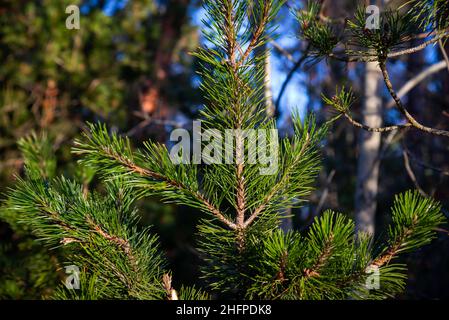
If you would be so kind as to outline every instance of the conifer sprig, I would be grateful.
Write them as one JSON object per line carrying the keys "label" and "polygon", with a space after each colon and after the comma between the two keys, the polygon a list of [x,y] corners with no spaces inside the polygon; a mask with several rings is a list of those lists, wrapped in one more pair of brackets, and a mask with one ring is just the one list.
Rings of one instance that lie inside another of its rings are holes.
{"label": "conifer sprig", "polygon": [[102,198],[97,194],[93,194],[86,197],[81,186],[64,178],[51,181],[41,179],[19,180],[16,189],[11,191],[8,202],[9,209],[21,214],[18,222],[28,224],[40,241],[51,248],[64,246],[70,251],[74,250],[79,253],[73,255],[72,263],[87,267],[91,274],[95,274],[99,281],[108,284],[105,290],[117,289],[111,297],[150,299],[161,298],[161,278],[165,263],[160,254],[156,237],[149,234],[148,229],[138,232],[136,228],[137,216],[129,201],[133,200],[129,189],[117,181],[108,185],[108,197]]}
{"label": "conifer sprig", "polygon": [[[157,239],[148,229],[140,230],[137,225],[136,200],[151,195],[161,195],[164,201],[191,206],[209,214],[198,223],[198,250],[203,261],[202,276],[210,290],[222,298],[245,299],[383,299],[401,292],[406,284],[405,264],[390,263],[400,254],[411,251],[429,243],[444,220],[438,203],[415,192],[408,192],[395,198],[388,242],[379,248],[373,246],[373,236],[364,234],[355,234],[353,222],[341,214],[328,211],[317,217],[304,233],[296,231],[285,232],[279,229],[281,210],[302,203],[311,192],[314,180],[320,169],[319,146],[328,129],[328,125],[318,128],[312,115],[302,120],[297,116],[293,117],[294,136],[289,138],[278,139],[275,121],[266,118],[264,96],[259,85],[263,79],[259,55],[252,52],[269,38],[274,18],[282,2],[273,0],[251,2],[243,0],[205,0],[205,7],[208,14],[206,36],[212,47],[200,49],[196,54],[201,62],[202,90],[207,101],[202,113],[204,129],[213,129],[217,137],[226,130],[258,129],[267,131],[265,146],[274,147],[279,163],[272,175],[259,174],[263,164],[240,160],[252,152],[249,146],[258,143],[255,138],[237,133],[232,145],[234,151],[232,163],[198,165],[173,162],[166,147],[150,141],[141,149],[134,149],[128,138],[109,132],[105,125],[90,125],[90,132],[75,142],[74,153],[81,157],[81,164],[94,170],[103,181],[103,192],[87,192],[83,186],[64,177],[53,179],[50,165],[43,172],[38,164],[52,156],[36,137],[21,142],[28,174],[24,179],[19,178],[16,187],[9,192],[7,210],[14,213],[17,220],[29,227],[39,240],[50,247],[66,250],[71,262],[82,266],[81,291],[75,293],[60,288],[54,298],[69,299],[94,299],[117,298],[142,299],[208,299],[204,291],[189,287],[173,288],[171,272],[167,270]],[[340,112],[347,114],[353,99],[352,93],[341,89],[335,98],[325,100]],[[370,280],[377,274],[379,287],[368,286]]]}
{"label": "conifer sprig", "polygon": [[110,135],[104,125],[90,125],[91,135],[85,134],[84,141],[77,140],[73,149],[74,154],[83,156],[82,164],[96,168],[105,178],[116,177],[123,177],[129,185],[137,187],[140,192],[135,197],[147,196],[155,193],[163,196],[165,201],[179,203],[197,208],[212,214],[229,227],[235,229],[235,224],[226,217],[200,192],[197,179],[197,165],[183,165],[179,166],[173,163],[165,146],[151,142],[145,143],[145,150],[133,152],[128,138],[120,137],[116,134]]}

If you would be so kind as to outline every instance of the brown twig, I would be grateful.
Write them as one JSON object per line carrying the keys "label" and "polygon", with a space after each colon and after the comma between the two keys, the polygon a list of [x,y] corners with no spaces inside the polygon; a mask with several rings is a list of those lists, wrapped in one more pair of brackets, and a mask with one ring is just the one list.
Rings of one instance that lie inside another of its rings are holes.
{"label": "brown twig", "polygon": [[186,186],[179,182],[168,178],[160,174],[147,169],[141,167],[117,154],[111,152],[106,146],[103,150],[107,156],[123,165],[133,172],[141,176],[148,177],[152,179],[165,182],[168,185],[178,190],[182,191],[186,191],[204,205],[206,209],[219,219],[222,222],[232,229],[237,229],[237,225],[231,221],[224,217],[220,210],[213,205],[204,195],[197,191],[192,190]]}
{"label": "brown twig", "polygon": [[446,66],[449,72],[449,57],[444,47],[443,43],[441,39],[439,39],[439,46],[443,56],[446,63]]}
{"label": "brown twig", "polygon": [[[244,226],[245,228],[249,226],[267,206],[275,195],[282,190],[282,188],[287,179],[287,175],[283,175],[279,182],[271,189],[270,193],[264,198],[262,202],[252,213],[249,218],[245,221]],[[300,158],[302,158],[303,154],[309,145],[310,143],[310,137],[307,132],[306,140],[302,146],[297,158],[293,162],[293,167]],[[288,168],[285,169],[288,170]]]}
{"label": "brown twig", "polygon": [[[394,51],[387,54],[387,58],[394,58],[399,56],[406,55],[418,52],[424,49],[428,46],[437,42],[444,38],[449,36],[449,32],[445,32],[431,39],[424,42],[419,45],[414,47],[401,50]],[[374,62],[379,61],[379,57],[377,55],[357,56],[339,56],[338,53],[330,53],[328,56],[331,58],[344,62]]]}
{"label": "brown twig", "polygon": [[121,238],[117,236],[111,235],[102,229],[91,217],[87,217],[87,221],[89,225],[93,228],[95,232],[102,236],[105,239],[111,242],[123,250],[123,251],[128,257],[133,266],[137,266],[138,262],[133,255],[130,243],[125,239]]}
{"label": "brown twig", "polygon": [[415,187],[422,196],[427,197],[428,197],[427,193],[421,188],[417,180],[416,176],[413,171],[411,167],[409,159],[406,151],[404,149],[403,152],[404,165],[409,176],[413,183]]}
{"label": "brown twig", "polygon": [[78,239],[70,237],[65,237],[59,241],[61,242],[60,243],[64,245],[66,245],[70,243],[80,243],[82,242]]}
{"label": "brown twig", "polygon": [[343,113],[343,114],[353,126],[364,129],[365,130],[371,132],[376,132],[380,133],[404,129],[408,128],[412,126],[410,123],[408,123],[401,125],[396,125],[384,127],[371,127],[360,123],[353,119],[348,112]]}
{"label": "brown twig", "polygon": [[449,32],[445,32],[441,34],[414,47],[401,50],[394,52],[392,52],[388,54],[388,58],[391,58],[399,56],[406,55],[418,52],[424,49],[428,46],[437,42],[444,38],[449,36]]}
{"label": "brown twig", "polygon": [[303,270],[303,274],[305,278],[315,277],[319,277],[321,273],[319,273],[323,266],[324,266],[331,255],[333,250],[333,241],[334,237],[332,233],[331,233],[326,241],[326,242],[322,251],[318,257],[316,261],[311,268],[307,268]]}
{"label": "brown twig", "polygon": [[227,45],[228,54],[231,65],[235,70],[236,67],[236,50],[237,46],[236,39],[236,33],[233,22],[234,21],[233,6],[232,8],[233,2],[231,1],[227,2],[226,1],[227,6],[225,8],[226,13],[225,17],[225,30]]}
{"label": "brown twig", "polygon": [[261,20],[256,27],[256,28],[253,33],[252,38],[249,43],[248,46],[243,55],[242,55],[237,63],[239,66],[243,64],[246,60],[255,47],[263,33],[265,29],[266,23],[268,22],[270,10],[270,6],[266,3],[265,2],[263,9],[262,17]]}
{"label": "brown twig", "polygon": [[166,273],[165,273],[162,278],[162,282],[165,290],[166,291],[167,299],[170,300],[179,300],[176,290],[173,288],[172,287],[172,277],[170,274]]}
{"label": "brown twig", "polygon": [[283,282],[286,280],[285,274],[286,270],[288,255],[288,251],[285,250],[282,254],[280,258],[279,266],[279,270],[275,278],[280,281]]}
{"label": "brown twig", "polygon": [[423,125],[416,120],[407,110],[402,103],[401,99],[397,95],[394,89],[390,79],[389,74],[387,70],[385,61],[379,63],[381,69],[385,84],[391,96],[395,102],[398,109],[406,118],[411,125],[416,128],[420,130],[434,135],[441,136],[449,137],[449,131],[442,130],[429,127]]}
{"label": "brown twig", "polygon": [[239,130],[236,137],[236,158],[237,162],[236,169],[236,178],[237,184],[236,188],[237,220],[237,224],[241,229],[244,224],[246,204],[246,197],[244,175],[243,153],[244,154],[243,138]]}
{"label": "brown twig", "polygon": [[417,223],[417,218],[415,217],[412,222],[412,226],[408,228],[405,229],[403,234],[392,244],[388,250],[377,258],[370,264],[368,268],[375,267],[379,268],[386,264],[388,264],[397,254],[399,250],[406,240],[412,233],[412,231],[414,227]]}

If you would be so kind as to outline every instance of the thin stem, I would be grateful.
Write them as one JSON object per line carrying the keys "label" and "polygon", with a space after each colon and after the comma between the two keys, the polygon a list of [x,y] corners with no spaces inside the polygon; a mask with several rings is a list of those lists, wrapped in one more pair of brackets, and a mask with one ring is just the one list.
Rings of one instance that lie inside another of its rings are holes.
{"label": "thin stem", "polygon": [[403,125],[396,125],[384,127],[371,127],[358,122],[351,117],[349,113],[345,112],[343,114],[353,126],[363,129],[370,132],[376,132],[380,133],[403,129],[408,128],[412,126],[409,122]]}
{"label": "thin stem", "polygon": [[261,20],[254,31],[253,34],[252,38],[247,48],[244,53],[239,60],[237,64],[240,65],[244,63],[258,43],[265,29],[266,24],[268,21],[270,12],[270,8],[269,3],[265,3],[263,7],[263,11]]}
{"label": "thin stem", "polygon": [[383,75],[384,81],[391,96],[395,102],[398,109],[406,118],[412,126],[420,130],[434,135],[441,136],[449,137],[449,131],[442,130],[429,127],[423,125],[416,120],[407,110],[402,103],[401,99],[397,95],[394,89],[390,79],[389,74],[387,70],[385,61],[379,64]]}
{"label": "thin stem", "polygon": [[332,253],[333,249],[333,241],[334,237],[332,233],[331,233],[325,243],[324,247],[322,251],[311,268],[308,268],[304,269],[303,273],[305,278],[318,277],[320,276],[320,270],[324,267]]}
{"label": "thin stem", "polygon": [[407,238],[411,236],[413,232],[413,228],[415,227],[417,223],[417,219],[414,219],[411,226],[410,227],[405,229],[403,233],[399,236],[385,252],[385,253],[381,255],[377,258],[370,264],[368,268],[375,267],[379,268],[386,264],[388,264],[399,252],[399,251],[405,242],[406,242]]}
{"label": "thin stem", "polygon": [[221,213],[219,209],[212,204],[204,195],[197,191],[192,190],[183,184],[177,181],[168,178],[160,174],[144,168],[140,167],[127,159],[125,159],[120,156],[110,152],[111,151],[107,148],[102,149],[110,158],[115,160],[133,172],[139,175],[152,178],[152,179],[165,182],[166,184],[178,190],[187,192],[205,206],[205,208],[215,216],[222,222],[232,229],[237,229],[236,224],[229,220]]}
{"label": "thin stem", "polygon": [[425,191],[421,188],[416,177],[416,176],[411,167],[407,152],[404,149],[403,152],[404,165],[409,176],[415,186],[415,187],[422,196],[427,197],[429,197],[428,196]]}
{"label": "thin stem", "polygon": [[[263,212],[276,194],[281,191],[288,179],[288,174],[284,174],[280,180],[271,190],[263,200],[261,204],[253,211],[249,218],[245,221],[244,226],[246,228],[259,216],[261,212]],[[302,146],[297,158],[293,161],[291,166],[285,169],[286,171],[291,169],[302,157],[305,151],[310,143],[310,137],[308,132],[306,138]]]}
{"label": "thin stem", "polygon": [[441,39],[439,41],[439,45],[443,56],[446,63],[446,66],[449,72],[449,57],[444,47],[444,45]]}
{"label": "thin stem", "polygon": [[448,36],[449,36],[449,33],[445,32],[431,39],[426,41],[419,45],[414,47],[398,51],[389,53],[387,58],[391,58],[404,55],[415,53],[420,51],[424,49],[429,45],[439,41],[444,38]]}
{"label": "thin stem", "polygon": [[[399,56],[406,55],[418,52],[424,49],[428,46],[435,43],[440,41],[444,38],[449,36],[449,32],[445,32],[431,39],[424,42],[419,45],[414,47],[396,51],[388,53],[387,58],[394,58]],[[327,56],[334,59],[345,62],[373,62],[380,61],[378,57],[374,55],[370,56],[340,56],[336,53],[331,53]]]}

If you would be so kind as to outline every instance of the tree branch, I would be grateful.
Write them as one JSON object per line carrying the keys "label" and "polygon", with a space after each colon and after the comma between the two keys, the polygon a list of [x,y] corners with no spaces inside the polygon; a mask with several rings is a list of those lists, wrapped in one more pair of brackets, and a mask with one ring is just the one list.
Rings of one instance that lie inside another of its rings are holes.
{"label": "tree branch", "polygon": [[439,45],[443,56],[446,63],[446,65],[449,72],[449,57],[444,47],[442,40],[440,38],[439,43]]}
{"label": "tree branch", "polygon": [[[449,32],[445,32],[441,34],[414,47],[396,51],[387,54],[387,58],[394,58],[399,56],[406,55],[418,52],[424,49],[428,46],[437,42],[444,38],[449,36]],[[328,55],[331,58],[345,62],[374,62],[379,61],[378,55],[364,56],[339,56],[338,53],[332,53]]]}
{"label": "tree branch", "polygon": [[244,63],[244,62],[248,57],[259,41],[261,36],[262,36],[265,29],[266,24],[268,20],[270,11],[270,7],[266,1],[263,8],[262,20],[261,18],[261,20],[257,26],[255,32],[254,30],[252,38],[248,46],[243,55],[242,55],[237,63],[239,66]]}
{"label": "tree branch", "polygon": [[428,45],[433,44],[448,36],[449,36],[449,32],[445,32],[433,38],[424,42],[417,46],[410,48],[394,52],[392,52],[388,54],[388,58],[391,58],[403,55],[406,55],[418,52],[426,48]]}
{"label": "tree branch", "polygon": [[389,248],[385,253],[381,255],[377,258],[370,264],[368,268],[375,267],[379,268],[386,264],[388,264],[398,253],[401,247],[408,237],[412,234],[413,230],[413,229],[417,223],[417,222],[416,218],[410,228],[406,228],[403,233],[399,237]]}
{"label": "tree branch", "polygon": [[429,197],[428,196],[425,191],[421,188],[417,180],[416,176],[413,171],[411,167],[409,159],[406,151],[404,149],[403,152],[404,165],[409,176],[409,177],[412,181],[415,187],[422,196],[427,197]]}
{"label": "tree branch", "polygon": [[371,127],[358,122],[352,118],[348,112],[343,113],[343,114],[353,126],[363,129],[370,132],[376,132],[381,133],[391,131],[404,129],[413,126],[409,123],[402,125],[396,125],[384,127]]}
{"label": "tree branch", "polygon": [[[278,183],[274,185],[270,192],[264,199],[260,205],[254,210],[248,219],[244,222],[244,228],[247,228],[259,215],[266,207],[276,194],[282,190],[282,188],[288,179],[288,175],[284,174]],[[300,152],[298,153],[298,157],[294,160],[292,166],[289,168],[284,169],[286,170],[291,169],[301,157],[309,145],[310,143],[310,136],[307,132],[306,140],[301,148]]]}
{"label": "tree branch", "polygon": [[384,81],[391,96],[395,102],[398,109],[406,118],[412,126],[420,130],[434,135],[441,136],[449,137],[449,131],[442,130],[429,127],[423,125],[416,120],[414,118],[407,110],[402,103],[401,99],[397,95],[394,89],[390,79],[389,74],[387,70],[385,61],[379,63],[379,65],[383,75]]}
{"label": "tree branch", "polygon": [[[430,66],[404,84],[402,88],[397,92],[398,97],[401,98],[403,97],[421,82],[428,77],[433,74],[440,71],[446,67],[446,63],[445,61],[441,61],[439,62],[434,64]],[[386,107],[389,108],[393,107],[395,104],[395,102],[392,98],[387,105]]]}
{"label": "tree branch", "polygon": [[318,277],[320,276],[320,271],[324,266],[328,260],[332,253],[333,249],[333,245],[332,245],[334,237],[332,232],[327,240],[326,238],[326,242],[322,251],[314,264],[311,268],[307,268],[303,270],[303,274],[305,278]]}
{"label": "tree branch", "polygon": [[303,55],[297,60],[295,64],[289,72],[286,78],[282,84],[275,104],[275,110],[279,110],[281,100],[289,83],[293,77],[295,73],[302,65],[307,58],[309,49],[310,51],[310,45],[308,45]]}
{"label": "tree branch", "polygon": [[212,204],[204,195],[197,191],[194,191],[189,188],[181,183],[168,178],[160,174],[144,168],[140,167],[127,159],[125,159],[119,155],[110,152],[109,148],[103,148],[103,150],[107,156],[116,161],[133,172],[141,176],[148,177],[152,179],[165,182],[168,186],[172,187],[181,191],[185,191],[205,206],[207,210],[215,216],[222,222],[232,229],[237,229],[236,224],[229,220],[221,213],[219,209]]}

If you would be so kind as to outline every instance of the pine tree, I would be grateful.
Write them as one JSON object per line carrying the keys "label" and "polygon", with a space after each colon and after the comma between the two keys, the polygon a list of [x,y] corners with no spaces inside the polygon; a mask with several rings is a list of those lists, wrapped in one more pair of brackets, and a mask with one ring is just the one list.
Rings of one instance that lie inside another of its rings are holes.
{"label": "pine tree", "polygon": [[[133,111],[145,111],[144,104],[153,108],[153,118],[167,112],[167,106],[180,106],[187,110],[197,104],[196,91],[191,84],[193,59],[184,53],[196,47],[196,30],[186,18],[187,8],[193,6],[190,1],[182,1],[166,10],[166,1],[141,0],[125,1],[56,0],[36,0],[24,1],[6,0],[0,2],[0,58],[3,62],[0,74],[0,192],[2,195],[13,181],[12,176],[22,169],[21,144],[15,144],[18,140],[34,131],[39,134],[45,130],[46,138],[41,141],[39,149],[45,145],[48,152],[54,153],[51,160],[59,166],[47,176],[51,178],[61,172],[86,185],[95,185],[91,172],[75,166],[74,160],[70,153],[70,142],[78,135],[85,122],[100,119],[112,127],[117,127],[135,137],[155,131],[154,126],[142,125],[142,119],[135,117]],[[55,251],[49,252],[30,237],[22,224],[17,224],[11,214],[5,214],[7,223],[0,222],[0,271],[0,299],[30,299],[51,295],[51,290],[64,274],[54,272],[59,259]],[[74,5],[80,7],[80,29],[67,29],[66,24],[66,8]],[[153,100],[139,98],[150,88],[142,86],[150,81],[156,93]],[[166,90],[175,84],[179,87],[175,90]],[[157,79],[156,74],[163,74],[165,79]],[[177,67],[176,73],[172,71],[174,62]],[[158,126],[158,135],[163,132]]]}
{"label": "pine tree", "polygon": [[[396,196],[391,212],[392,222],[385,242],[374,241],[372,234],[354,233],[354,223],[343,214],[327,211],[317,218],[304,234],[297,231],[283,232],[279,227],[282,209],[302,204],[313,189],[313,182],[320,169],[320,146],[331,123],[318,128],[312,115],[301,121],[298,115],[293,118],[294,138],[277,138],[275,121],[266,117],[265,96],[260,85],[264,76],[259,59],[265,59],[263,54],[254,55],[254,50],[261,47],[275,30],[273,20],[283,2],[275,0],[260,0],[257,6],[249,6],[245,0],[205,0],[207,18],[205,36],[211,44],[210,48],[201,48],[195,54],[201,61],[202,91],[206,101],[201,120],[204,130],[214,129],[212,139],[220,139],[229,128],[235,131],[234,140],[226,142],[219,154],[223,155],[229,146],[234,151],[229,163],[212,163],[201,166],[190,163],[177,164],[166,146],[148,140],[141,149],[134,149],[129,139],[111,132],[103,124],[92,124],[82,139],[76,139],[73,153],[81,157],[81,164],[91,168],[103,178],[103,189],[97,192],[85,192],[82,185],[63,177],[51,179],[40,170],[37,141],[32,139],[21,142],[26,158],[26,178],[18,178],[16,187],[9,192],[7,208],[47,246],[63,250],[69,264],[81,266],[80,290],[68,290],[61,286],[54,298],[66,299],[205,299],[211,297],[246,299],[380,299],[394,296],[405,288],[406,266],[397,260],[398,256],[427,244],[435,237],[435,229],[444,222],[438,202],[411,191]],[[197,225],[198,249],[203,260],[202,275],[208,286],[202,290],[192,287],[172,288],[172,276],[159,246],[157,236],[149,229],[139,229],[135,201],[153,195],[162,196],[165,202],[186,205],[203,211],[205,215]],[[265,144],[269,150],[276,150],[276,170],[270,174],[261,174],[267,165],[244,160],[260,142],[257,135],[243,135],[244,129],[267,133]],[[342,110],[348,110],[353,95],[343,90],[334,98],[327,101]],[[177,156],[177,160],[187,159],[190,155],[184,148]],[[368,284],[377,274],[380,287],[373,288]],[[328,34],[325,29],[319,29],[317,41]],[[204,160],[210,160],[213,156],[209,154]]]}

